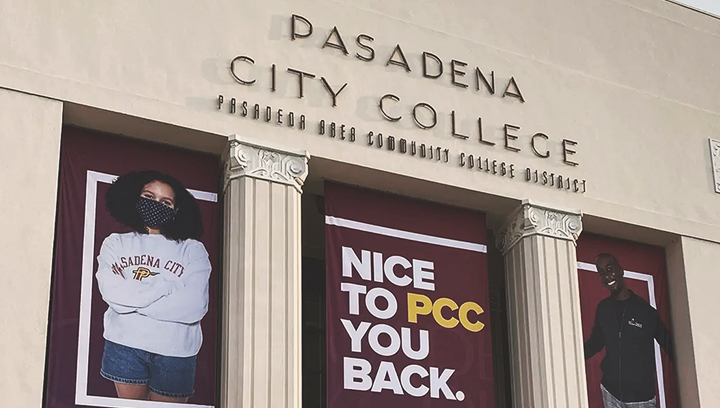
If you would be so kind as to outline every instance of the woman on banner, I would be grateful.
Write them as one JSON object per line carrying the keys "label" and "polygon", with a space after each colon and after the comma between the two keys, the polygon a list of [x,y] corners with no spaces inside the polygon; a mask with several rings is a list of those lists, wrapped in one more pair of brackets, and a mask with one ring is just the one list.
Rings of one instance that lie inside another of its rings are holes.
{"label": "woman on banner", "polygon": [[105,342],[100,375],[114,382],[118,397],[122,398],[185,403],[194,391],[196,358],[202,343],[201,320],[208,310],[209,279],[211,267],[207,251],[199,239],[203,229],[199,208],[194,198],[180,182],[171,176],[154,171],[139,171],[120,176],[109,189],[106,195],[106,207],[113,218],[134,231],[129,233],[113,233],[104,240],[98,258],[97,281],[103,300],[109,305],[104,317],[104,334]]}

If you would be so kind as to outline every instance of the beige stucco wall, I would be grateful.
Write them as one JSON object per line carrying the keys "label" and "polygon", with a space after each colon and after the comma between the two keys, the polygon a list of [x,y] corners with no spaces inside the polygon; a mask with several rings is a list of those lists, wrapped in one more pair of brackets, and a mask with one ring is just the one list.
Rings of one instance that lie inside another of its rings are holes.
{"label": "beige stucco wall", "polygon": [[0,159],[4,175],[0,179],[0,230],[4,231],[0,239],[0,342],[0,393],[3,407],[41,407],[43,389],[49,296],[53,248],[62,106],[60,102],[0,89],[0,140],[3,146],[0,150]]}
{"label": "beige stucco wall", "polygon": [[[720,62],[720,21],[661,0],[520,1],[421,1],[410,4],[382,1],[275,1],[271,3],[223,1],[208,3],[163,1],[48,2],[3,0],[0,4],[0,34],[8,40],[0,43],[0,87],[19,89],[62,100],[219,134],[237,133],[278,142],[292,149],[307,149],[313,155],[497,195],[582,209],[586,214],[720,242],[720,212],[716,211],[720,197],[713,192],[707,138],[719,132],[720,95],[715,68]],[[361,136],[371,130],[451,149],[451,164],[439,164],[366,146],[362,137],[354,145],[318,135],[315,129],[319,118],[356,127]],[[588,192],[582,195],[458,168],[456,155],[461,151],[515,163],[519,170],[526,166],[587,180]],[[307,115],[309,128],[303,132],[216,111],[215,99],[219,94]],[[474,91],[473,67],[495,71],[499,95],[511,75],[516,79],[527,103]],[[434,105],[441,119],[434,130],[422,130],[413,125],[407,110],[419,100]],[[487,148],[473,139],[463,141],[450,135],[450,112],[456,110],[460,132],[474,130],[477,116],[483,117],[486,138],[498,144]],[[229,74],[229,62],[237,55],[251,56],[257,63],[251,71],[241,64],[239,74],[257,76],[257,83],[249,87],[236,83]],[[437,81],[421,77],[421,52],[433,52],[445,61],[445,75]],[[290,41],[290,14],[298,13],[312,21],[316,32],[308,39]],[[383,119],[376,104],[385,93],[396,93],[402,101],[389,109],[395,114],[403,111],[404,119],[394,124]],[[376,60],[366,63],[352,56],[359,51],[354,39],[361,32],[375,37]],[[528,139],[536,132],[545,132],[552,142],[550,159],[534,157]],[[450,59],[467,62],[469,90],[450,85]],[[577,169],[561,163],[561,139],[577,140]],[[520,126],[517,154],[502,148],[504,123]],[[351,56],[321,46],[333,26],[337,26]],[[384,65],[396,43],[401,45],[413,71],[408,74],[401,67]],[[296,77],[284,71],[290,67],[313,73],[318,77],[306,80],[306,97],[298,100]],[[335,89],[348,82],[334,109],[319,77],[324,76]],[[277,92],[269,92],[270,64],[277,65]]]}
{"label": "beige stucco wall", "polygon": [[[720,352],[717,347],[720,336],[720,325],[717,320],[717,313],[720,303],[716,290],[720,285],[720,277],[716,272],[717,261],[720,257],[720,245],[705,241],[683,237],[668,249],[668,261],[673,325],[676,331],[677,366],[683,407],[714,407],[720,399],[720,386],[716,380],[720,374]],[[684,280],[678,276],[684,272]]]}

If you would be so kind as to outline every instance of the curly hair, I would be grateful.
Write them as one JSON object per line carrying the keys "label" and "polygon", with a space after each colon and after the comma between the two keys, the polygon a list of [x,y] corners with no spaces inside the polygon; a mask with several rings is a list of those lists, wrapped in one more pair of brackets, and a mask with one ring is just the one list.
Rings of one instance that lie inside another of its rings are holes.
{"label": "curly hair", "polygon": [[117,178],[110,187],[105,196],[106,207],[112,217],[122,224],[140,233],[148,233],[147,229],[135,206],[144,186],[154,181],[158,181],[168,185],[174,190],[176,214],[173,221],[160,227],[160,233],[170,240],[181,241],[188,239],[199,239],[203,231],[202,220],[198,204],[193,196],[187,190],[182,183],[173,177],[153,170],[131,172]]}

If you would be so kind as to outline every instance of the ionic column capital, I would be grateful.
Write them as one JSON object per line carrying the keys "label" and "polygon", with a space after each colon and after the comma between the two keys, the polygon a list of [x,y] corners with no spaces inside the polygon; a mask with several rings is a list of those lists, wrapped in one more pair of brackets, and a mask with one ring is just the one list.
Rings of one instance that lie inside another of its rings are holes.
{"label": "ionic column capital", "polygon": [[505,254],[524,237],[535,235],[541,235],[564,240],[568,240],[575,243],[582,230],[582,212],[576,211],[560,210],[537,204],[526,199],[519,208],[508,217],[508,221],[499,231],[496,241],[496,245],[501,252]]}
{"label": "ionic column capital", "polygon": [[301,193],[303,184],[308,172],[308,161],[310,157],[307,151],[293,151],[271,147],[252,142],[233,134],[228,137],[229,147],[225,168],[225,186],[231,180],[242,177],[250,177],[293,186]]}

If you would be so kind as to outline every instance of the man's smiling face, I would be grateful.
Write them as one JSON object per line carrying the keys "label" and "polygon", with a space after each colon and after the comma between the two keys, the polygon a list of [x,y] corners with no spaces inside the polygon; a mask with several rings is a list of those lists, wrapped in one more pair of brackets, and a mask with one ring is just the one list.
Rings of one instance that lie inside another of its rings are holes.
{"label": "man's smiling face", "polygon": [[617,294],[623,289],[625,285],[623,276],[624,272],[615,259],[605,256],[601,256],[596,261],[596,266],[602,282],[604,286],[610,290],[612,294]]}

